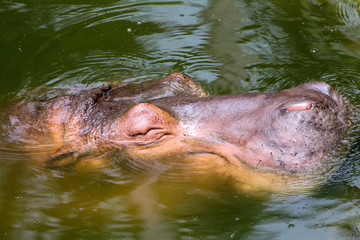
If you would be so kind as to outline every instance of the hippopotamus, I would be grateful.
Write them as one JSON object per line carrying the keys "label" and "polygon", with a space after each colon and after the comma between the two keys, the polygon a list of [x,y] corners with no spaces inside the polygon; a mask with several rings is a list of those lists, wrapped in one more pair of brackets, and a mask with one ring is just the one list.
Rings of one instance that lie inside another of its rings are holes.
{"label": "hippopotamus", "polygon": [[350,111],[347,102],[325,82],[309,82],[293,88],[277,92],[259,93],[248,93],[214,96],[209,96],[199,84],[195,83],[188,77],[180,73],[174,73],[160,79],[138,83],[110,83],[97,87],[53,91],[35,100],[25,99],[11,107],[2,128],[10,143],[25,146],[32,152],[34,148],[43,149],[46,153],[42,160],[49,167],[61,167],[78,164],[82,158],[91,155],[118,154],[134,161],[170,163],[179,159],[197,161],[197,157],[221,162],[225,166],[230,166],[235,169],[266,169],[285,172],[304,171],[321,162],[323,158],[336,148],[345,135],[350,125],[349,117]]}

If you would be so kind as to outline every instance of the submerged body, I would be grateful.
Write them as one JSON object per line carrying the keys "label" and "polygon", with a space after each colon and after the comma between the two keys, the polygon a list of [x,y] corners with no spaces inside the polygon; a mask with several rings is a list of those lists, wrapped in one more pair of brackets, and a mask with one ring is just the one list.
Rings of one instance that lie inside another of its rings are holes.
{"label": "submerged body", "polygon": [[52,167],[60,167],[79,163],[84,156],[118,153],[131,160],[141,162],[169,164],[173,161],[201,161],[219,166],[226,172],[230,168],[249,181],[259,180],[261,186],[265,182],[270,186],[272,180],[260,180],[265,173],[255,171],[260,169],[290,172],[304,171],[321,162],[322,158],[333,150],[343,138],[349,128],[349,108],[340,95],[324,82],[307,83],[295,88],[273,93],[263,93],[241,94],[207,97],[203,89],[182,74],[175,73],[161,79],[143,84],[132,84],[125,86],[112,84],[92,89],[78,90],[72,93],[62,93],[44,101],[23,101],[12,108],[3,127],[3,131],[7,134],[8,142],[26,146],[31,149],[37,145],[46,150],[42,160]]}

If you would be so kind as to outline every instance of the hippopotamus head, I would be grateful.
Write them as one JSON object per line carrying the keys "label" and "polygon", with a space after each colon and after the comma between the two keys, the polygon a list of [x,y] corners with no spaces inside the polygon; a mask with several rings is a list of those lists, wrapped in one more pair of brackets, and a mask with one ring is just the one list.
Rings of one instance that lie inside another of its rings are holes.
{"label": "hippopotamus head", "polygon": [[[129,163],[138,166],[155,166],[151,169],[167,169],[172,166],[180,166],[187,169],[201,167],[193,173],[206,172],[236,179],[236,183],[254,186],[263,189],[274,189],[275,182],[280,178],[279,190],[283,189],[282,179],[286,176],[300,175],[293,172],[305,172],[323,162],[324,157],[334,149],[344,137],[350,125],[348,104],[328,84],[321,82],[306,83],[295,88],[269,93],[250,93],[216,96],[208,96],[201,87],[182,74],[174,73],[164,78],[139,84],[123,84],[114,83],[90,89],[52,91],[40,98],[38,93],[34,95],[42,101],[30,101],[26,99],[12,107],[8,107],[8,114],[2,126],[2,135],[11,146],[19,144],[29,150],[36,159],[44,159],[48,167],[62,167],[72,165],[86,167],[90,165],[96,166],[102,162],[103,156],[115,156],[103,160],[116,159],[123,165]],[[281,169],[283,174],[278,174]]]}
{"label": "hippopotamus head", "polygon": [[[323,157],[337,147],[339,141],[343,138],[349,127],[349,108],[345,101],[327,84],[323,82],[310,82],[294,88],[272,93],[254,93],[207,97],[174,96],[151,99],[134,105],[110,125],[106,126],[105,132],[110,133],[105,137],[108,141],[105,145],[112,149],[119,149],[130,158],[153,162],[152,160],[170,162],[176,159],[193,159],[197,156],[203,158],[216,159],[227,162],[234,166],[271,169],[282,169],[292,171],[306,170],[322,161]],[[171,77],[183,82],[187,78],[180,74]]]}

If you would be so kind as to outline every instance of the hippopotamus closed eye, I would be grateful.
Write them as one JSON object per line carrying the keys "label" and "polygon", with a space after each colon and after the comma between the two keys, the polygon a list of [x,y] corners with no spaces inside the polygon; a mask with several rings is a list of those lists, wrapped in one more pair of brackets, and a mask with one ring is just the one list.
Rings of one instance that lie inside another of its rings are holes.
{"label": "hippopotamus closed eye", "polygon": [[285,169],[306,169],[321,161],[323,157],[336,147],[348,130],[349,122],[349,108],[340,95],[324,82],[310,82],[291,89],[278,92],[238,94],[219,96],[207,96],[201,87],[180,73],[174,73],[164,78],[139,84],[130,84],[123,86],[119,84],[109,84],[97,88],[52,92],[51,97],[45,101],[32,101],[24,100],[11,109],[3,128],[8,137],[7,141],[26,146],[42,146],[48,153],[46,160],[48,166],[63,166],[79,162],[84,155],[97,154],[120,152],[129,159],[144,161],[171,161],[176,157],[196,159],[196,156],[216,158],[232,166],[256,168]]}

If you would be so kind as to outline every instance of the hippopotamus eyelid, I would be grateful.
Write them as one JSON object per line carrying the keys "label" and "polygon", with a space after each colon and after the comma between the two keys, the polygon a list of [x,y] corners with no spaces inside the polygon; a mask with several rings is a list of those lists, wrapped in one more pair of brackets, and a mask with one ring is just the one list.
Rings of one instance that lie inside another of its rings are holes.
{"label": "hippopotamus eyelid", "polygon": [[145,140],[141,141],[131,140],[115,140],[107,138],[105,138],[100,136],[97,138],[103,139],[110,142],[119,144],[120,145],[127,145],[131,144],[142,145],[148,145],[153,143],[157,141],[158,140]]}
{"label": "hippopotamus eyelid", "polygon": [[154,127],[147,129],[144,131],[140,132],[140,131],[132,133],[130,136],[133,137],[140,136],[144,136],[148,134],[152,131],[157,131],[162,132],[164,129],[160,127]]}

